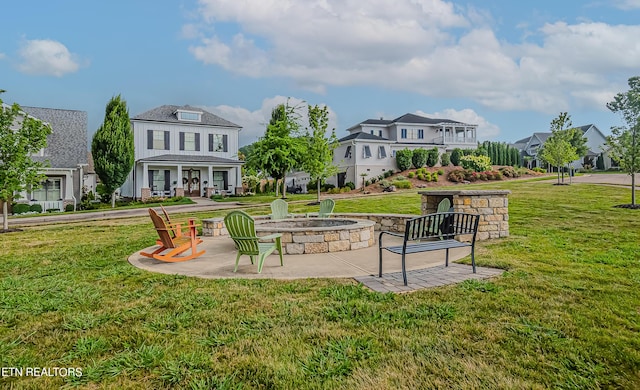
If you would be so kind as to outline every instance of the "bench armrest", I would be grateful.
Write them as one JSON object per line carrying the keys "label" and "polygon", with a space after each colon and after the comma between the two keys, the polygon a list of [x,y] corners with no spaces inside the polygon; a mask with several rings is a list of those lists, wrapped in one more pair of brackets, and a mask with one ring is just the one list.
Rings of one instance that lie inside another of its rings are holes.
{"label": "bench armrest", "polygon": [[380,232],[378,241],[379,243],[379,247],[382,248],[382,238],[384,234],[386,234],[398,237],[404,238],[404,234],[397,233],[393,232],[385,231],[381,231],[383,232]]}

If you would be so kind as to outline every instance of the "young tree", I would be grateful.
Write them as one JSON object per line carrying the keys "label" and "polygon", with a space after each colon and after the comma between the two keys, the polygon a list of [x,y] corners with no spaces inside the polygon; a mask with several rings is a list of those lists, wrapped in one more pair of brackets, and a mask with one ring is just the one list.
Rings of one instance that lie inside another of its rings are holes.
{"label": "young tree", "polygon": [[[540,153],[540,157],[549,164],[558,167],[559,169],[569,162],[575,160],[577,157],[575,150],[567,140],[559,134],[558,135],[549,137],[545,142]],[[560,172],[558,172],[558,184],[560,184]],[[563,183],[564,181],[564,174],[563,176]]]}
{"label": "young tree", "polygon": [[[300,116],[297,111],[297,107],[289,106],[288,102],[285,104],[280,104],[272,110],[272,117],[264,136],[254,144],[254,148],[251,155],[247,157],[251,165],[277,180],[285,180],[286,174],[294,168],[301,165],[300,163],[303,150],[302,144],[297,136],[300,130]],[[286,198],[286,185],[283,187],[282,198]],[[276,185],[276,196],[278,195]]]}
{"label": "young tree", "polygon": [[115,208],[115,191],[124,183],[134,164],[134,142],[127,105],[125,100],[119,95],[110,100],[106,106],[104,122],[93,136],[91,148],[96,172],[105,188],[106,192],[111,194],[112,208]]}
{"label": "young tree", "polygon": [[338,141],[335,133],[335,129],[332,129],[331,136],[327,138],[326,133],[328,125],[328,110],[326,106],[321,107],[317,105],[314,106],[308,105],[308,117],[309,125],[303,138],[305,145],[304,158],[302,162],[302,167],[305,172],[309,173],[312,180],[316,180],[317,184],[317,201],[320,202],[321,181],[338,172],[337,168],[333,163],[333,151],[338,146]]}
{"label": "young tree", "polygon": [[618,161],[621,168],[631,176],[631,207],[636,209],[635,188],[635,174],[640,171],[640,77],[636,76],[628,79],[629,90],[623,93],[618,93],[612,102],[607,103],[607,107],[614,113],[620,113],[627,125],[623,126],[612,127],[612,135],[607,138],[607,144],[610,148],[609,152],[612,158]]}
{"label": "young tree", "polygon": [[47,137],[51,132],[50,126],[22,112],[20,106],[15,103],[11,106],[5,105],[0,98],[0,200],[2,204],[3,224],[3,231],[8,230],[8,203],[12,201],[15,193],[25,190],[29,187],[37,187],[44,177],[40,171],[46,164],[35,161],[30,157],[46,146]]}

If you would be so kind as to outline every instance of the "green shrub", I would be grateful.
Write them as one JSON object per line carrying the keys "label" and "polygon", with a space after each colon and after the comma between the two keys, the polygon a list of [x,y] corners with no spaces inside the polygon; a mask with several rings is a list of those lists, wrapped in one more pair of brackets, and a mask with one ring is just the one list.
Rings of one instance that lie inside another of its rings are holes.
{"label": "green shrub", "polygon": [[71,204],[67,204],[65,207],[65,212],[70,212],[74,211],[74,206]]}
{"label": "green shrub", "polygon": [[460,158],[460,162],[464,169],[470,169],[476,172],[481,172],[488,171],[492,169],[491,165],[491,161],[489,157],[483,155],[477,156],[467,155],[469,156],[464,156]]}
{"label": "green shrub", "polygon": [[437,171],[438,176],[439,175],[443,175],[444,174],[444,170],[440,169]]}
{"label": "green shrub", "polygon": [[409,178],[413,178],[415,177],[415,173],[413,172],[409,172],[407,176]]}
{"label": "green shrub", "polygon": [[325,183],[322,187],[322,191],[327,192],[330,190],[335,188],[335,185],[331,184],[329,184]]}
{"label": "green shrub", "polygon": [[432,167],[436,165],[439,159],[439,154],[438,149],[435,147],[429,150],[428,149],[427,156],[426,165],[430,167]]}
{"label": "green shrub", "polygon": [[434,182],[438,182],[438,175],[434,173],[434,174],[431,175],[431,181]]}
{"label": "green shrub", "polygon": [[461,149],[460,148],[456,148],[452,151],[450,159],[452,164],[455,166],[459,166],[460,164],[460,158],[462,157],[463,153]]}
{"label": "green shrub", "polygon": [[42,207],[40,204],[33,204],[29,207],[29,211],[38,213],[42,213],[43,208]]}
{"label": "green shrub", "polygon": [[354,190],[355,188],[355,184],[352,182],[347,182],[346,184],[345,182],[345,187],[347,187],[351,189],[349,190]]}
{"label": "green shrub", "polygon": [[397,180],[401,181],[406,180],[406,177],[402,175],[399,175],[395,177],[395,180]]}
{"label": "green shrub", "polygon": [[419,180],[424,180],[425,178],[423,174],[421,173],[420,173],[416,175],[416,178]]}
{"label": "green shrub", "polygon": [[441,161],[441,165],[444,167],[449,166],[451,162],[451,158],[450,154],[445,152],[440,157]]}
{"label": "green shrub", "polygon": [[432,176],[430,172],[425,172],[423,175],[424,179],[422,179],[428,182],[432,180],[431,179]]}
{"label": "green shrub", "polygon": [[520,177],[520,173],[515,169],[511,166],[507,166],[499,169],[499,172],[505,177],[511,178],[515,178]]}
{"label": "green shrub", "polygon": [[392,184],[387,180],[381,180],[380,182],[380,186],[383,188],[387,188]]}
{"label": "green shrub", "polygon": [[30,205],[23,203],[19,203],[13,206],[13,214],[21,214],[26,213],[30,211]]}
{"label": "green shrub", "polygon": [[412,188],[412,185],[410,181],[406,180],[395,180],[393,183],[394,186],[399,189],[408,189]]}
{"label": "green shrub", "polygon": [[384,178],[387,178],[394,174],[393,170],[387,170],[389,171],[385,171],[384,175],[383,173]]}
{"label": "green shrub", "polygon": [[466,180],[466,174],[465,170],[461,169],[457,169],[450,171],[447,177],[448,180],[454,182],[458,182],[458,183],[462,182]]}
{"label": "green shrub", "polygon": [[541,173],[545,173],[546,172],[543,168],[537,167],[533,168],[532,170],[535,172]]}
{"label": "green shrub", "polygon": [[412,167],[412,158],[413,152],[407,148],[405,148],[405,149],[397,151],[396,152],[396,163],[400,171],[405,171]]}
{"label": "green shrub", "polygon": [[413,167],[418,168],[420,168],[424,166],[427,162],[427,158],[428,152],[426,149],[419,148],[412,151],[412,163]]}

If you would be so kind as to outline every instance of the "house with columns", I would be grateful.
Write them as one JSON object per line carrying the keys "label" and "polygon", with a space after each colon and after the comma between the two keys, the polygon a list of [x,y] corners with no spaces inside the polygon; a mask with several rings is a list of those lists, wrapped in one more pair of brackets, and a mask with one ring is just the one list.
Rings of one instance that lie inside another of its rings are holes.
{"label": "house with columns", "polygon": [[363,177],[367,178],[376,177],[388,170],[397,170],[395,155],[398,150],[423,148],[428,149],[437,148],[440,154],[451,151],[456,148],[467,149],[477,148],[477,125],[464,123],[448,119],[435,119],[408,113],[392,120],[378,119],[368,119],[347,129],[350,134],[340,139],[338,147],[334,151],[334,163],[339,169],[337,175],[326,181],[342,188],[346,182],[353,182],[357,188],[362,186]]}
{"label": "house with columns", "polygon": [[135,149],[135,164],[127,180],[121,188],[121,195],[143,200],[156,196],[162,197],[179,196],[195,197],[208,196],[219,193],[233,194],[242,190],[241,166],[243,162],[238,159],[238,135],[242,127],[197,107],[185,106],[164,105],[134,116],[131,120]]}

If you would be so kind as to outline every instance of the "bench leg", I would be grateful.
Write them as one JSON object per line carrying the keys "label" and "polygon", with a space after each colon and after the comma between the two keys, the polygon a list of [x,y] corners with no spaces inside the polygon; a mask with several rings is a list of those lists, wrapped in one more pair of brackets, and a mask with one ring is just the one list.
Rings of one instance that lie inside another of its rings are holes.
{"label": "bench leg", "polygon": [[472,265],[473,273],[476,273],[476,269],[474,253],[474,245],[472,245],[472,249],[471,254]]}
{"label": "bench leg", "polygon": [[449,257],[449,248],[446,248],[446,255],[445,262],[445,266],[448,267]]}
{"label": "bench leg", "polygon": [[382,249],[383,248],[379,247],[379,277],[382,277]]}
{"label": "bench leg", "polygon": [[402,254],[402,272],[404,285],[406,286],[408,285],[406,271],[406,265],[405,260],[406,256],[404,252]]}

